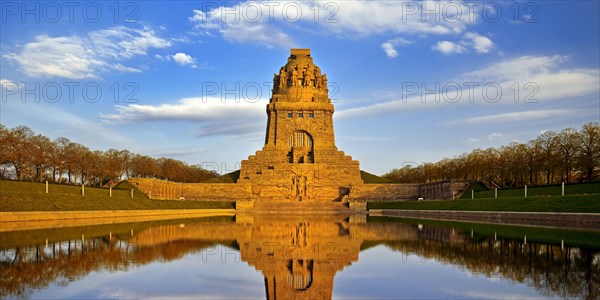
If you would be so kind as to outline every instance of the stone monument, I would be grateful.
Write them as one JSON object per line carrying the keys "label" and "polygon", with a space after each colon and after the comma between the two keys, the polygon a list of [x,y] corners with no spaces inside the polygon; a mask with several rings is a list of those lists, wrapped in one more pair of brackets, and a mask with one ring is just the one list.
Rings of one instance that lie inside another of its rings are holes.
{"label": "stone monument", "polygon": [[257,201],[276,202],[325,202],[340,201],[348,194],[354,186],[363,184],[360,173],[359,162],[339,151],[335,144],[333,120],[334,107],[328,95],[327,77],[313,61],[309,49],[291,49],[291,54],[287,62],[274,77],[272,96],[266,110],[268,118],[264,148],[242,162],[238,184],[250,183],[252,193],[258,197]]}

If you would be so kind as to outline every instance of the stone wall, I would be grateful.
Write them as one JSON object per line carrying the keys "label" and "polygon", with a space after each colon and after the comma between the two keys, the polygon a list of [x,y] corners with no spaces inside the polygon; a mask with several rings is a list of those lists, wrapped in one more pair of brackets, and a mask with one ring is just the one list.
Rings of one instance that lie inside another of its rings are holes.
{"label": "stone wall", "polygon": [[353,187],[350,192],[349,199],[367,201],[371,202],[376,201],[408,200],[416,200],[419,196],[419,184],[364,184],[362,185]]}
{"label": "stone wall", "polygon": [[[234,200],[239,201],[258,200],[272,202],[278,199],[289,200],[283,197],[293,184],[272,179],[279,176],[268,172],[277,173],[277,170],[268,170],[262,178],[258,177],[252,182],[245,180],[241,180],[237,183],[180,183],[148,178],[130,178],[128,181],[149,197],[153,199],[173,199],[213,201]],[[331,184],[325,177],[321,182],[317,181],[306,187],[306,194],[312,197],[302,199],[303,202],[313,202],[312,199],[328,199],[333,200],[338,195],[348,195],[336,200],[363,202],[415,200],[419,198],[426,200],[434,200],[459,198],[469,186],[471,182],[466,180],[449,180],[437,182],[420,184],[358,184],[352,185],[348,188]]]}
{"label": "stone wall", "polygon": [[220,201],[227,200],[231,201],[238,200],[249,200],[253,199],[250,186],[249,184],[213,183],[180,183],[148,178],[130,178],[128,181],[149,197],[153,199],[172,199],[191,200]]}
{"label": "stone wall", "polygon": [[419,187],[419,196],[425,200],[459,199],[466,190],[473,182],[469,180],[457,180],[453,179],[451,180],[447,180],[436,182],[420,184]]}

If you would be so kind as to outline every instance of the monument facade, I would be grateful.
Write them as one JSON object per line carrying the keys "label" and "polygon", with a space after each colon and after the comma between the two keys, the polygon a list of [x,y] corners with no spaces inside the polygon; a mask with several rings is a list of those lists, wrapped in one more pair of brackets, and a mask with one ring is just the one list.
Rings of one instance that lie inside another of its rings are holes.
{"label": "monument facade", "polygon": [[267,127],[264,147],[246,160],[242,161],[238,184],[250,183],[253,194],[263,201],[287,201],[312,202],[340,200],[349,193],[354,186],[363,184],[360,174],[359,162],[339,151],[335,144],[333,121],[334,107],[328,95],[327,76],[315,65],[308,49],[292,49],[286,65],[282,67],[273,79],[272,97],[266,109],[267,115]]}

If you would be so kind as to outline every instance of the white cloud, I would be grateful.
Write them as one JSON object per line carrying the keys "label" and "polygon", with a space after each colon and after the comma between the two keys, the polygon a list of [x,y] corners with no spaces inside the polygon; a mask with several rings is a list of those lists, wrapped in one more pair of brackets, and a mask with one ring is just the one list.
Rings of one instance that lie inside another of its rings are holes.
{"label": "white cloud", "polygon": [[122,26],[118,26],[88,33],[89,39],[93,46],[91,50],[97,53],[100,57],[113,58],[118,60],[129,59],[135,56],[142,56],[146,55],[148,50],[154,48],[159,49],[171,46],[170,42],[162,38],[158,37],[152,29],[146,27],[142,29],[134,29]]}
{"label": "white cloud", "polygon": [[[491,81],[499,82],[500,81],[508,81],[517,78],[522,80],[523,79],[529,78],[546,74],[556,73],[557,66],[567,61],[569,57],[557,55],[547,56],[539,55],[541,56],[523,56],[505,60],[496,63],[490,64],[478,70],[466,73],[461,77],[466,80]],[[572,70],[568,71],[578,73],[582,71],[586,73],[591,70],[586,71],[582,70]]]}
{"label": "white cloud", "polygon": [[86,36],[66,36],[52,37],[45,35],[36,36],[33,41],[25,44],[20,48],[18,53],[7,53],[4,57],[18,64],[21,70],[26,74],[32,77],[59,77],[73,79],[98,78],[101,72],[112,70],[120,72],[129,72],[140,73],[141,69],[122,65],[119,61],[128,60],[136,56],[145,56],[149,49],[170,47],[170,42],[156,36],[153,30],[148,28],[134,29],[121,26],[111,28],[89,32]]}
{"label": "white cloud", "polygon": [[432,49],[440,52],[445,55],[458,54],[467,52],[467,49],[462,46],[462,45],[449,41],[441,41],[436,43],[436,45],[432,46]]}
{"label": "white cloud", "polygon": [[[417,84],[417,92],[406,96],[406,91],[399,90],[395,99],[390,101],[380,102],[370,105],[343,110],[336,114],[337,118],[349,118],[380,115],[387,115],[411,110],[422,109],[440,108],[450,104],[490,104],[509,104],[529,102],[545,102],[582,96],[600,92],[600,71],[595,69],[573,69],[561,68],[561,66],[568,58],[560,56],[523,56],[494,63],[439,84],[438,92],[433,94],[420,93],[421,86]],[[458,84],[461,89],[460,97],[456,98],[456,89],[448,89],[446,93],[442,87],[447,84]],[[492,101],[493,92],[498,86],[502,93],[500,97]],[[436,84],[428,83],[426,88],[430,89]],[[489,86],[491,91],[488,96],[484,96]],[[515,95],[516,82],[518,86],[519,94]],[[464,83],[477,84],[468,87]],[[526,115],[516,115],[521,118]],[[448,99],[458,98],[453,100]]]}
{"label": "white cloud", "polygon": [[20,87],[22,85],[18,83],[8,79],[0,78],[0,86],[4,89],[10,88],[11,89],[16,89]]}
{"label": "white cloud", "polygon": [[502,133],[490,133],[492,134],[488,135],[487,139],[490,141],[495,141],[501,139],[503,135]]}
{"label": "white cloud", "polygon": [[129,67],[123,65],[119,63],[118,63],[113,66],[113,67],[115,70],[126,73],[140,73],[143,71],[137,68]]}
{"label": "white cloud", "polygon": [[[511,122],[519,122],[551,118],[562,117],[579,114],[582,112],[580,110],[572,109],[549,109],[547,110],[540,110],[522,111],[489,115],[469,118],[462,121],[466,123],[477,124],[488,123]],[[493,140],[492,135],[487,139]]]}
{"label": "white cloud", "polygon": [[381,45],[381,46],[384,51],[389,58],[393,58],[397,56],[398,54],[397,50],[394,47],[394,45],[388,42],[386,42]]}
{"label": "white cloud", "polygon": [[[242,15],[242,7],[248,4],[242,3],[236,5],[232,8],[222,6],[214,9],[208,12],[204,12],[200,10],[193,10],[194,15],[188,19],[193,22],[196,29],[202,30],[209,34],[213,31],[219,32],[226,40],[239,43],[259,44],[270,48],[275,46],[288,47],[294,46],[294,42],[291,37],[266,21],[258,22],[253,22]],[[235,10],[237,15],[231,15],[231,10]]]}
{"label": "white cloud", "polygon": [[468,137],[466,143],[469,144],[475,144],[481,141],[481,139],[479,138],[472,137]]}
{"label": "white cloud", "polygon": [[397,56],[398,54],[397,49],[396,51],[395,46],[412,44],[413,42],[400,37],[398,38],[392,39],[385,42],[384,42],[381,46],[384,51],[389,58],[393,58]]}
{"label": "white cloud", "polygon": [[231,100],[223,101],[219,98],[210,98],[197,97],[193,98],[184,98],[173,104],[169,103],[154,105],[147,105],[135,104],[115,106],[116,114],[99,114],[106,124],[125,124],[137,122],[180,121],[195,123],[200,125],[196,133],[197,136],[221,135],[238,135],[259,132],[264,129],[265,114],[264,109],[267,101],[251,102],[241,98],[239,102]]}
{"label": "white cloud", "polygon": [[172,58],[171,55],[164,55],[156,54],[155,53],[154,58],[160,61],[171,61]]}
{"label": "white cloud", "polygon": [[[322,26],[331,31],[338,34],[352,36],[357,35],[364,36],[387,33],[434,34],[454,34],[462,32],[468,25],[477,21],[477,12],[468,7],[461,1],[424,1],[420,2],[412,1],[316,1],[321,9],[328,3],[334,3],[330,7],[337,8],[335,15],[338,22],[321,22]],[[307,18],[312,18],[313,15],[308,14]]]}
{"label": "white cloud", "polygon": [[183,53],[179,52],[181,53],[176,53],[175,55],[171,55],[175,63],[179,65],[184,66],[188,65],[192,67],[192,68],[196,68],[197,67],[196,63],[196,59],[191,56],[187,54]]}
{"label": "white cloud", "polygon": [[487,37],[471,32],[467,32],[464,37],[469,40],[471,41],[466,43],[471,46],[476,52],[481,53],[488,53],[492,49],[494,45],[492,41]]}
{"label": "white cloud", "polygon": [[494,45],[491,39],[482,35],[472,32],[468,32],[464,34],[461,40],[457,42],[447,41],[440,41],[436,43],[436,45],[432,46],[432,50],[438,51],[445,55],[460,54],[469,52],[469,49],[473,50],[478,53],[489,53],[493,49]]}
{"label": "white cloud", "polygon": [[[311,30],[316,33],[352,38],[383,34],[408,34],[433,35],[455,34],[463,32],[467,26],[477,21],[477,10],[461,1],[429,1],[417,2],[411,1],[255,1],[240,2],[229,6],[207,7],[206,11],[194,10],[190,20],[203,35],[219,35],[232,42],[257,44],[269,47],[289,47],[295,44],[290,32],[301,27],[301,31]],[[394,53],[389,45],[381,46],[390,53]]]}
{"label": "white cloud", "polygon": [[32,77],[60,77],[72,79],[94,78],[97,77],[95,73],[98,69],[106,67],[106,63],[95,56],[92,51],[87,50],[85,41],[81,38],[76,36],[55,38],[44,35],[36,36],[34,41],[24,45],[19,54],[13,53],[5,54],[4,57],[10,60],[17,62],[23,72]]}

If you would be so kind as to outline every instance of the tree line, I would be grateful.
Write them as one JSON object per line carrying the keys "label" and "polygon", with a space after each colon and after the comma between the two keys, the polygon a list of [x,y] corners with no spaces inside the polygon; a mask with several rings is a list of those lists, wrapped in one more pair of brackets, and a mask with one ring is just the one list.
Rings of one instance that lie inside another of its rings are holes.
{"label": "tree line", "polygon": [[133,153],[127,150],[110,149],[105,151],[91,150],[87,147],[63,137],[52,140],[42,134],[35,134],[28,126],[18,126],[10,129],[0,123],[0,178],[24,181],[46,181],[61,183],[95,185],[103,185],[109,181],[132,177],[154,178],[180,182],[201,182],[217,176],[216,172],[203,169],[200,165],[190,165],[184,162],[171,158],[153,158],[149,156]]}
{"label": "tree line", "polygon": [[497,185],[501,187],[521,187],[525,185],[536,185],[578,182],[597,180],[600,176],[600,125],[596,122],[585,123],[579,131],[572,128],[567,128],[559,132],[549,131],[543,132],[534,139],[526,143],[514,142],[508,145],[497,148],[477,149],[453,158],[446,158],[434,163],[426,163],[416,166],[407,165],[402,168],[389,171],[383,177],[399,183],[415,183],[430,182],[448,179],[464,179],[481,181],[491,187]]}

